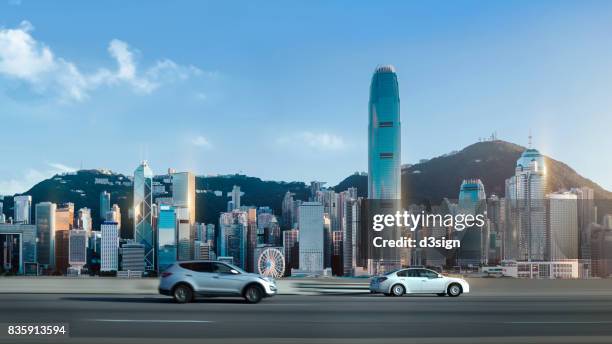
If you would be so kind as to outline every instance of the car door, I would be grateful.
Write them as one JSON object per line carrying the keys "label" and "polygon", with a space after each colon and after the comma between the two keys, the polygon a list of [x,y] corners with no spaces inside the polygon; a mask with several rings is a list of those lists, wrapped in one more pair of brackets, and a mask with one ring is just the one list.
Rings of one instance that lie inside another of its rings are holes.
{"label": "car door", "polygon": [[212,263],[208,262],[192,262],[190,263],[184,263],[186,268],[190,271],[186,276],[191,278],[193,282],[195,290],[198,293],[206,294],[211,293],[215,293],[215,289],[212,270],[213,270]]}
{"label": "car door", "polygon": [[405,285],[407,289],[405,293],[420,293],[422,288],[421,283],[421,277],[419,276],[418,269],[407,269],[402,271],[405,276],[406,277],[402,277]]}
{"label": "car door", "polygon": [[213,262],[213,283],[219,292],[225,294],[232,294],[239,295],[242,291],[243,286],[244,282],[240,272],[225,264],[217,262]]}
{"label": "car door", "polygon": [[420,269],[419,274],[422,278],[422,285],[421,292],[426,293],[439,293],[444,292],[444,279],[436,272],[431,270],[425,269]]}

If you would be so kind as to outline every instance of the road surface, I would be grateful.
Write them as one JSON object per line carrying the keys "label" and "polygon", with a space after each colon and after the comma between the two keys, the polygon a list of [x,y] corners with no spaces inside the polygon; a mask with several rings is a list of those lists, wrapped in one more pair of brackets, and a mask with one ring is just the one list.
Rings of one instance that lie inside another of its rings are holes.
{"label": "road surface", "polygon": [[[612,295],[585,292],[583,296],[576,293],[565,295],[512,295],[504,292],[497,295],[468,294],[457,298],[430,296],[387,297],[380,295],[359,294],[337,295],[280,295],[253,305],[244,303],[239,299],[210,299],[184,305],[174,303],[168,298],[155,295],[63,294],[0,294],[0,323],[68,323],[70,328],[69,342],[78,343],[261,343],[472,343],[480,342],[511,343],[612,343]],[[35,342],[33,338],[4,338],[1,343]],[[48,343],[48,339],[38,339],[42,343]]]}

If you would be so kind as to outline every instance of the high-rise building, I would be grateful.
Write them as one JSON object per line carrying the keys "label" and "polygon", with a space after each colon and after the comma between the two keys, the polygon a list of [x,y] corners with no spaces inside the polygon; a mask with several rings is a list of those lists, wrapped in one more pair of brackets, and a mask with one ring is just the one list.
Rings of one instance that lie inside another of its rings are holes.
{"label": "high-rise building", "polygon": [[592,263],[592,276],[607,278],[612,276],[612,228],[606,227],[592,223],[590,231],[591,235]]}
{"label": "high-rise building", "polygon": [[594,190],[587,187],[583,187],[579,188],[573,188],[569,191],[577,196],[577,210],[578,232],[579,259],[591,259],[591,250],[590,246],[591,240],[591,234],[590,232],[591,224],[597,222],[597,209],[595,205],[594,194]]}
{"label": "high-rise building", "polygon": [[104,222],[101,226],[101,255],[100,272],[110,272],[118,270],[119,234],[118,224],[114,222]]}
{"label": "high-rise building", "polygon": [[121,246],[121,271],[127,271],[132,272],[137,274],[144,272],[145,267],[144,262],[144,252],[145,248],[143,244],[139,243],[130,240],[122,245]]}
{"label": "high-rise building", "polygon": [[110,210],[106,212],[106,216],[105,221],[114,222],[116,222],[121,234],[121,222],[122,224],[121,212],[120,208],[117,204],[113,204]]}
{"label": "high-rise building", "polygon": [[285,230],[293,228],[295,223],[295,219],[294,206],[293,207],[294,200],[293,196],[294,194],[287,190],[284,197],[282,202],[281,217],[281,229]]}
{"label": "high-rise building", "polygon": [[508,212],[506,240],[505,259],[543,261],[545,256],[548,240],[547,233],[545,200],[546,190],[546,170],[543,156],[535,149],[529,148],[521,155],[516,164],[515,175],[506,180],[506,197]]}
{"label": "high-rise building", "polygon": [[31,215],[32,197],[29,195],[14,196],[14,218],[13,222],[16,224],[29,224],[31,221]]}
{"label": "high-rise building", "polygon": [[247,212],[247,247],[246,270],[250,272],[255,272],[256,267],[254,254],[255,250],[258,245],[258,222],[257,209],[254,207],[250,207],[246,210]]}
{"label": "high-rise building", "polygon": [[74,229],[69,231],[69,262],[70,268],[75,269],[80,275],[80,272],[87,262],[87,245],[89,233],[83,229]]}
{"label": "high-rise building", "polygon": [[290,230],[286,230],[282,232],[283,240],[283,249],[285,260],[286,271],[290,272],[292,268],[293,269],[299,269],[299,254],[298,241],[299,231],[296,229],[292,229]]}
{"label": "high-rise building", "polygon": [[178,253],[177,248],[177,226],[176,215],[173,207],[169,205],[162,205],[159,207],[158,226],[157,234],[158,232],[158,271],[162,272],[176,262]]}
{"label": "high-rise building", "polygon": [[568,192],[560,192],[556,193],[552,193],[547,196],[549,201],[548,221],[549,229],[549,241],[548,248],[550,256],[550,260],[553,261],[568,259],[578,259],[579,254],[578,237],[578,219],[577,208],[578,200],[575,194]]}
{"label": "high-rise building", "polygon": [[26,265],[32,265],[36,266],[37,257],[36,242],[36,226],[27,224],[0,224],[0,273],[24,274]]}
{"label": "high-rise building", "polygon": [[210,260],[215,259],[214,256],[214,252],[212,251],[211,242],[207,242],[195,241],[194,244],[194,259],[199,260]]}
{"label": "high-rise building", "polygon": [[66,203],[56,209],[56,231],[64,231],[70,230],[74,228],[74,217],[75,219],[74,212],[75,214],[74,207],[74,203]]}
{"label": "high-rise building", "polygon": [[53,270],[55,267],[55,243],[56,221],[56,204],[48,202],[42,202],[35,205],[35,213],[37,232],[37,256],[39,264],[44,268]]}
{"label": "high-rise building", "polygon": [[332,233],[332,229],[331,220],[329,213],[324,213],[324,217],[323,221],[324,229],[324,268],[329,268],[331,267],[333,251]]}
{"label": "high-rise building", "polygon": [[104,191],[100,193],[100,216],[99,216],[102,221],[107,220],[106,217],[107,212],[110,210],[110,198],[111,196],[109,192],[105,191]]}
{"label": "high-rise building", "polygon": [[247,241],[248,219],[246,211],[235,210],[230,212],[221,213],[219,223],[220,228],[219,232],[218,255],[220,257],[232,257],[234,264],[244,269],[246,268],[247,250]]}
{"label": "high-rise building", "polygon": [[[384,65],[376,68],[371,81],[370,90],[370,97],[368,107],[369,118],[368,135],[368,189],[367,193],[370,200],[396,200],[395,210],[399,210],[401,197],[401,130],[399,89],[397,75],[394,67],[390,65]],[[400,250],[384,250],[381,257],[368,257],[368,272],[373,275],[396,269],[401,267]],[[399,239],[400,231],[392,228],[384,233],[383,238],[389,240]],[[391,209],[390,213],[396,213]]]}
{"label": "high-rise building", "polygon": [[492,195],[487,200],[487,217],[490,221],[489,226],[489,237],[488,260],[489,264],[495,265],[500,264],[504,256],[504,237],[506,225],[506,202],[505,198],[501,198],[496,195]]}
{"label": "high-rise building", "polygon": [[345,206],[344,217],[342,222],[344,223],[343,242],[343,276],[354,276],[358,263],[358,240],[360,224],[361,203],[361,199],[350,197],[346,199]]}
{"label": "high-rise building", "polygon": [[[461,244],[457,251],[457,266],[476,267],[487,263],[488,253],[488,228],[486,227],[476,227],[466,228],[461,231],[453,231],[453,239],[461,240]],[[486,215],[486,195],[484,185],[480,179],[467,179],[462,181],[460,188],[458,203],[459,214]]]}
{"label": "high-rise building", "polygon": [[173,206],[176,208],[180,207],[189,209],[186,213],[187,217],[186,219],[191,224],[195,223],[196,196],[195,189],[195,174],[189,172],[172,173],[172,192]]}
{"label": "high-rise building", "polygon": [[368,199],[401,199],[401,141],[400,118],[400,102],[397,76],[393,65],[378,66],[371,80],[369,108],[368,163]]}
{"label": "high-rise building", "polygon": [[228,209],[227,207],[228,212],[230,212],[234,210],[240,210],[241,206],[241,199],[242,193],[240,189],[240,186],[234,185],[231,192],[228,192],[228,196],[232,199],[228,202]]}
{"label": "high-rise building", "polygon": [[82,208],[78,211],[76,228],[77,228],[85,230],[88,236],[91,234],[93,224],[92,226],[91,210],[87,208]]}
{"label": "high-rise building", "polygon": [[300,205],[298,222],[299,230],[299,268],[300,272],[311,274],[322,274],[324,267],[324,235],[323,212],[323,205],[318,202],[305,202]]}
{"label": "high-rise building", "polygon": [[155,236],[153,224],[152,207],[153,203],[152,194],[152,185],[153,173],[148,164],[147,161],[143,161],[136,169],[134,173],[133,189],[134,221],[134,231],[133,236],[136,242],[144,245],[145,271],[152,271],[156,269],[155,252]]}

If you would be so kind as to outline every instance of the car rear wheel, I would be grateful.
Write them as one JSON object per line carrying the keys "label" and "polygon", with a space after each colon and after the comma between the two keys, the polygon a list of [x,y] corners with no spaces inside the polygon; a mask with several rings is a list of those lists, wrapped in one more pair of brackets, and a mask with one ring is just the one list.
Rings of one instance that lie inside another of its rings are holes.
{"label": "car rear wheel", "polygon": [[185,285],[177,285],[179,286],[175,287],[172,294],[174,299],[177,303],[187,303],[192,301],[193,297],[193,292],[189,286]]}
{"label": "car rear wheel", "polygon": [[456,283],[454,283],[450,285],[449,286],[447,290],[447,294],[452,297],[456,297],[462,294],[462,289],[460,285]]}
{"label": "car rear wheel", "polygon": [[391,291],[394,297],[395,296],[401,296],[405,293],[405,289],[402,285],[398,284],[397,284],[392,287]]}
{"label": "car rear wheel", "polygon": [[256,286],[257,285],[248,286],[244,293],[244,297],[247,302],[250,303],[256,303],[260,302],[263,297],[263,292],[260,287]]}

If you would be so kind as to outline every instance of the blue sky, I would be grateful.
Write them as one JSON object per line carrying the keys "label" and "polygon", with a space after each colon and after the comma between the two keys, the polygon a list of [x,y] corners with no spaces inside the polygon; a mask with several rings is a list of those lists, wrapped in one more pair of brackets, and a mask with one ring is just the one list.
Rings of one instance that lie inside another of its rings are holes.
{"label": "blue sky", "polygon": [[377,64],[395,64],[400,82],[403,164],[460,149],[495,131],[501,139],[525,145],[531,129],[535,148],[571,166],[608,189],[612,189],[612,152],[610,83],[612,74],[612,3],[604,1],[409,1],[375,1],[207,2],[107,1],[103,2],[0,0],[0,53],[0,131],[2,135],[0,174],[0,195],[21,192],[54,173],[79,168],[108,168],[129,175],[144,157],[158,174],[170,167],[202,174],[242,173],[273,180],[322,180],[334,185],[352,172],[367,170],[367,105],[370,76]]}

